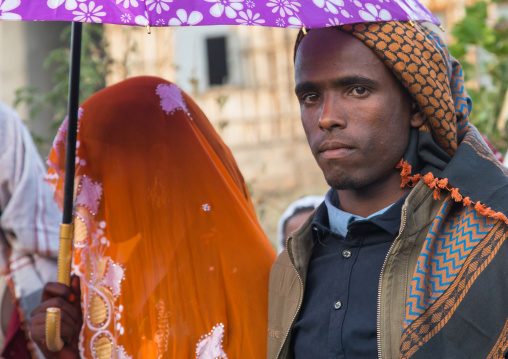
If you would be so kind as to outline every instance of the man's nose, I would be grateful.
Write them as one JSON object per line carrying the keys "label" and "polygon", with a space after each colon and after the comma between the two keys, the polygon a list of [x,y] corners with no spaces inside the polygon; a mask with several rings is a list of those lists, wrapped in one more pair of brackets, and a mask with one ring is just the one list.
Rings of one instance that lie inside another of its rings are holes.
{"label": "man's nose", "polygon": [[323,102],[321,114],[319,120],[319,125],[320,129],[325,130],[331,130],[337,128],[345,128],[347,124],[346,117],[344,110],[340,103],[340,99],[335,96],[331,95],[330,96],[326,96]]}

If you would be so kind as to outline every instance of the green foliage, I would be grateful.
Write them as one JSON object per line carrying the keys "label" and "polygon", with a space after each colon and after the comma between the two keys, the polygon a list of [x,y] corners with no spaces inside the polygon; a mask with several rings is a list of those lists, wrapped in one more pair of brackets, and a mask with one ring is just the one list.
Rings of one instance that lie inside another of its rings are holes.
{"label": "green foliage", "polygon": [[[53,114],[53,130],[57,129],[67,114],[67,101],[69,85],[69,73],[71,24],[63,29],[61,36],[63,46],[52,51],[45,60],[43,66],[52,69],[52,89],[48,92],[43,92],[39,89],[34,87],[24,87],[16,90],[15,107],[23,103],[29,106],[29,120],[35,120],[42,110],[50,110]],[[107,43],[103,35],[103,24],[97,24],[83,23],[80,83],[80,100],[86,99],[94,93],[105,87],[105,81],[112,61],[106,51]],[[51,143],[52,139],[36,138],[38,143]]]}
{"label": "green foliage", "polygon": [[[504,100],[505,94],[508,88],[508,20],[500,18],[496,20],[488,19],[488,6],[494,3],[502,3],[506,0],[480,0],[470,6],[466,7],[466,15],[460,22],[456,23],[451,32],[456,42],[450,48],[450,53],[461,62],[464,70],[467,90],[473,101],[473,109],[470,120],[483,133],[503,152],[507,146],[505,129],[499,130],[497,124]],[[481,56],[472,56],[476,59],[471,61],[471,53]]]}

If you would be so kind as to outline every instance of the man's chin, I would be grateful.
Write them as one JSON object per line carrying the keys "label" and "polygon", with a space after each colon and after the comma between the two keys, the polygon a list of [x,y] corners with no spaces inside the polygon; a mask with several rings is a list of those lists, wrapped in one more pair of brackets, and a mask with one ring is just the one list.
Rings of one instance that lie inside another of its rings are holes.
{"label": "man's chin", "polygon": [[356,180],[352,178],[326,178],[325,176],[325,178],[327,182],[330,187],[336,190],[348,190],[357,189],[361,188],[361,184]]}

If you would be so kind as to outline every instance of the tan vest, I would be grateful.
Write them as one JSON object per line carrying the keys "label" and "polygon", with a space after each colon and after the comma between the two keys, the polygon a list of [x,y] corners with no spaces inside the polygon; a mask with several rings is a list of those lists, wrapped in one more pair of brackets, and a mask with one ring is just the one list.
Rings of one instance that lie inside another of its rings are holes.
{"label": "tan vest", "polygon": [[[433,200],[433,190],[420,181],[410,193],[402,209],[401,229],[388,254],[380,278],[378,312],[378,348],[380,353],[379,357],[385,359],[397,359],[402,331],[406,301],[409,291],[410,284],[419,254],[432,222],[446,198],[444,194],[439,200]],[[290,345],[291,329],[301,308],[308,265],[314,244],[311,228],[312,216],[287,240],[286,249],[281,253],[272,267],[270,275],[269,292],[268,345],[268,359],[294,358]]]}

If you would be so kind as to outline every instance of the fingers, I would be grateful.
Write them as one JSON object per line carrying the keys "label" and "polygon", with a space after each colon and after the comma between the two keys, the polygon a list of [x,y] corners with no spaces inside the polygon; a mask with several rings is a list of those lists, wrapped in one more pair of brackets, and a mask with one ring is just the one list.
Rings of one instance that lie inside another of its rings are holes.
{"label": "fingers", "polygon": [[[72,328],[69,330],[73,333],[68,333],[69,337],[72,337],[75,333],[79,333],[79,331],[81,327],[81,319],[75,320],[69,316],[65,313],[61,311],[60,317],[61,331],[63,332],[67,330],[68,331],[66,328]],[[41,322],[40,325],[45,324],[47,316],[46,312],[44,312],[39,314],[34,318],[38,318],[36,320]]]}
{"label": "fingers", "polygon": [[[46,332],[46,317],[45,313],[41,313],[31,318],[30,325],[30,330],[32,338],[39,346],[45,346]],[[62,340],[66,343],[72,343],[74,339],[79,333],[80,327],[76,323],[71,321],[63,316],[62,315],[61,320],[60,328]]]}
{"label": "fingers", "polygon": [[[77,344],[83,321],[81,306],[81,297],[79,277],[73,276],[71,279],[70,286],[55,282],[47,283],[44,287],[40,305],[32,311],[30,323],[30,333],[34,342],[37,344],[47,357],[62,359],[79,358],[78,348]],[[51,307],[55,307],[61,309],[61,318],[60,322],[61,336],[65,344],[64,348],[57,353],[52,353],[47,349],[45,340],[46,332],[46,310]]]}
{"label": "fingers", "polygon": [[71,288],[61,283],[55,282],[49,282],[44,286],[42,295],[41,299],[41,303],[51,298],[56,297],[65,298],[63,299],[69,300],[71,296],[72,292]]}
{"label": "fingers", "polygon": [[46,315],[46,310],[51,307],[60,308],[61,312],[61,318],[70,318],[71,321],[77,324],[81,322],[81,310],[77,309],[75,305],[66,300],[58,297],[48,299],[43,302],[37,307],[32,311],[32,316],[35,316],[39,314],[43,314]]}
{"label": "fingers", "polygon": [[45,316],[41,314],[31,319],[30,332],[32,339],[44,354],[46,358],[56,358],[60,359],[67,358],[79,358],[77,342],[77,334],[72,332],[80,330],[74,326],[69,326],[68,324],[62,323],[61,328],[61,337],[65,344],[64,348],[60,351],[55,353],[50,351],[47,347],[46,336]]}

